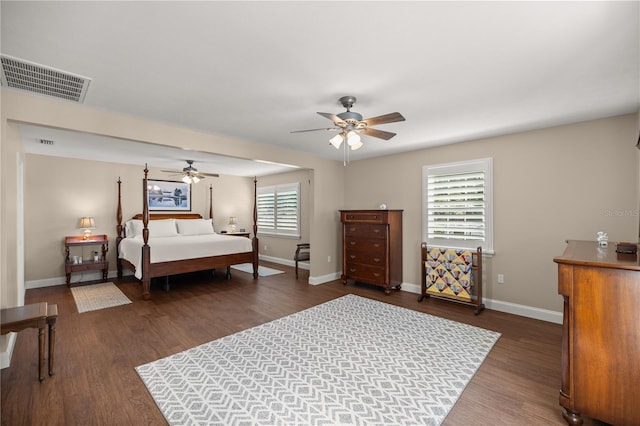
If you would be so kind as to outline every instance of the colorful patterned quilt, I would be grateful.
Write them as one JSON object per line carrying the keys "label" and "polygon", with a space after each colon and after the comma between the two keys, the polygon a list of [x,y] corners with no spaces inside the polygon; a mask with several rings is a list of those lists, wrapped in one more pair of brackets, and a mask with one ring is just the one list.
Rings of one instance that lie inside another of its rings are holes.
{"label": "colorful patterned quilt", "polygon": [[426,291],[430,294],[455,298],[466,301],[471,301],[476,299],[473,289],[473,251],[466,249],[450,249],[429,247],[426,251],[425,270]]}

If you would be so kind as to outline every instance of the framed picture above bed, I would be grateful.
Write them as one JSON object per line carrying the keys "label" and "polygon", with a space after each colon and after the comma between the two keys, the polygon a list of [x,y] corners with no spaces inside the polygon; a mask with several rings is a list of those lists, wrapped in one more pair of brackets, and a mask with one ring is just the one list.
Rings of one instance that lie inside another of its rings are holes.
{"label": "framed picture above bed", "polygon": [[172,181],[148,179],[147,200],[149,211],[191,211],[191,185],[180,181]]}

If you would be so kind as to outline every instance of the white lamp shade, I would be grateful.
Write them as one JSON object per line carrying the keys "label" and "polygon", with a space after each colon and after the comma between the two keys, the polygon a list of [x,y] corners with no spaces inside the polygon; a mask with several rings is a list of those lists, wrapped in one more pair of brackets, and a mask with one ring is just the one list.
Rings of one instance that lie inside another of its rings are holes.
{"label": "white lamp shade", "polygon": [[95,221],[93,217],[82,217],[79,222],[79,226],[77,227],[84,229],[91,229],[95,228]]}
{"label": "white lamp shade", "polygon": [[338,134],[329,140],[330,144],[334,146],[337,149],[339,149],[343,141],[343,137],[342,134]]}
{"label": "white lamp shade", "polygon": [[232,225],[237,225],[238,221],[237,223],[237,218],[235,216],[231,216],[230,218],[229,216],[229,224]]}
{"label": "white lamp shade", "polygon": [[200,180],[201,179],[196,176],[194,176],[191,178],[193,183],[198,183]]}
{"label": "white lamp shade", "polygon": [[187,184],[190,184],[191,183],[191,179],[188,175],[184,175],[186,176],[183,176],[182,181]]}

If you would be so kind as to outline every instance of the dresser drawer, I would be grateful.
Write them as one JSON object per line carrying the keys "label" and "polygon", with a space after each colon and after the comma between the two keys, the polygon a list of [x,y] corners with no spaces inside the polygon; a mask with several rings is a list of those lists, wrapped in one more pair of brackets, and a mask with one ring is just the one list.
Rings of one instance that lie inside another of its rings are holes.
{"label": "dresser drawer", "polygon": [[347,250],[345,254],[346,261],[350,263],[356,263],[374,266],[385,267],[386,263],[385,260],[386,258],[384,250],[378,251],[378,252],[366,250],[359,250],[354,249],[350,250]]}
{"label": "dresser drawer", "polygon": [[345,233],[347,237],[353,236],[357,236],[363,238],[378,239],[382,239],[386,238],[387,234],[387,227],[386,225],[355,223],[345,223],[344,225]]}
{"label": "dresser drawer", "polygon": [[355,222],[368,223],[378,223],[382,224],[387,223],[387,216],[388,216],[386,211],[341,211],[341,221],[344,223],[351,223]]}
{"label": "dresser drawer", "polygon": [[355,250],[370,253],[368,254],[372,255],[384,256],[386,251],[386,241],[383,239],[368,239],[360,237],[355,236],[353,237],[349,237],[345,239],[345,251],[348,252]]}
{"label": "dresser drawer", "polygon": [[347,268],[344,272],[345,276],[354,281],[359,281],[371,284],[382,285],[387,285],[385,270],[384,266],[374,266],[346,261]]}

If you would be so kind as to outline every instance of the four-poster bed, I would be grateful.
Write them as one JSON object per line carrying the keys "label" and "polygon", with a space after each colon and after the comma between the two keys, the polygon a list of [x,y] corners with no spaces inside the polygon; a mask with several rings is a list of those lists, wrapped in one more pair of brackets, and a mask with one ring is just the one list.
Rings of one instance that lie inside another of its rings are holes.
{"label": "four-poster bed", "polygon": [[[209,220],[204,220],[200,214],[169,213],[149,214],[148,199],[148,170],[145,165],[143,184],[143,213],[135,216],[122,226],[121,182],[118,178],[117,230],[116,249],[118,278],[122,277],[124,267],[133,271],[136,277],[142,281],[144,299],[150,299],[150,283],[152,278],[226,267],[229,279],[229,265],[248,263],[253,264],[253,278],[258,279],[257,207],[256,202],[257,179],[254,180],[253,239],[214,234],[213,229],[213,215],[212,186],[210,190]],[[154,232],[150,232],[150,228],[154,228]],[[150,221],[154,222],[151,227]]]}

